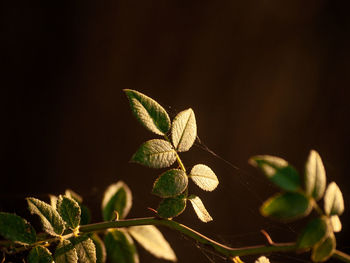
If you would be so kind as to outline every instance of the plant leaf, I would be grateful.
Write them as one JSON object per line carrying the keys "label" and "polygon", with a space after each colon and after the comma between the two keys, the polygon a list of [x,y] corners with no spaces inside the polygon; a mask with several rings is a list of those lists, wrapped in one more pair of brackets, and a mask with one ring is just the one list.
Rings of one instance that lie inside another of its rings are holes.
{"label": "plant leaf", "polygon": [[148,251],[156,257],[161,258],[175,262],[177,259],[175,254],[169,244],[165,239],[162,234],[155,226],[151,225],[146,225],[144,226],[135,226],[128,228],[129,233],[131,234],[134,239]]}
{"label": "plant leaf", "polygon": [[55,263],[77,263],[78,261],[78,257],[77,252],[72,243],[68,240],[62,239],[64,240],[61,240],[56,249],[54,256]]}
{"label": "plant leaf", "polygon": [[54,209],[55,211],[56,209],[56,208],[58,197],[54,195],[49,194],[50,204]]}
{"label": "plant leaf", "polygon": [[267,155],[259,155],[251,158],[249,161],[250,164],[261,169],[268,179],[284,190],[294,192],[300,188],[301,184],[300,178],[297,171],[283,159],[278,157]]}
{"label": "plant leaf", "polygon": [[121,219],[125,218],[129,212],[131,208],[132,204],[132,195],[131,191],[127,185],[122,181],[118,181],[118,182],[109,186],[105,191],[102,203],[102,212],[104,220],[107,221],[113,220],[115,216],[115,211],[117,211]]}
{"label": "plant leaf", "polygon": [[204,205],[199,197],[194,195],[191,195],[188,199],[191,203],[198,217],[201,221],[206,223],[211,221],[213,220],[212,218],[206,209]]}
{"label": "plant leaf", "polygon": [[80,204],[81,214],[80,225],[85,225],[90,223],[91,219],[91,213],[89,208],[83,204]]}
{"label": "plant leaf", "polygon": [[82,196],[81,196],[72,190],[70,189],[66,189],[65,191],[65,195],[69,197],[74,200],[80,204],[84,201],[83,200]]}
{"label": "plant leaf", "polygon": [[313,247],[311,258],[313,262],[323,262],[327,260],[331,257],[335,250],[336,246],[336,240],[334,235],[333,232],[330,232],[328,237],[326,238],[321,242],[320,242]]}
{"label": "plant leaf", "polygon": [[341,222],[339,218],[339,216],[335,215],[334,215],[330,217],[330,220],[332,228],[334,232],[340,232],[342,230],[342,226]]}
{"label": "plant leaf", "polygon": [[192,109],[190,108],[179,113],[173,120],[171,132],[173,145],[178,152],[184,152],[189,150],[192,146],[196,138],[197,134],[197,129],[195,115]]}
{"label": "plant leaf", "polygon": [[163,198],[174,197],[182,193],[186,188],[188,184],[188,178],[185,172],[179,169],[172,169],[165,172],[157,178],[157,179],[154,183],[152,193],[153,194],[157,195]]}
{"label": "plant leaf", "polygon": [[321,218],[316,218],[310,221],[305,228],[299,238],[297,242],[298,247],[301,248],[310,248],[325,238],[328,234],[329,230],[327,222],[327,218],[323,217],[319,217]]}
{"label": "plant leaf", "polygon": [[33,214],[37,214],[40,218],[43,226],[43,230],[47,233],[54,236],[61,235],[63,232],[65,228],[63,219],[61,217],[55,209],[51,206],[44,202],[34,198],[26,198],[29,208],[30,212]]}
{"label": "plant leaf", "polygon": [[320,156],[315,150],[311,150],[306,164],[305,173],[305,191],[307,195],[312,197],[317,201],[321,199],[324,193],[326,185],[326,174],[324,166],[322,160]]}
{"label": "plant leaf", "polygon": [[32,248],[27,258],[28,263],[51,263],[53,262],[53,258],[51,252],[46,248],[42,246],[37,246],[33,248]]}
{"label": "plant leaf", "polygon": [[160,139],[154,139],[146,142],[142,144],[135,154],[132,156],[131,161],[148,167],[155,168],[163,168],[171,166],[176,160],[176,153],[173,148],[171,144],[167,141]]}
{"label": "plant leaf", "polygon": [[57,201],[57,210],[62,218],[65,222],[67,227],[74,229],[79,226],[80,223],[81,211],[79,204],[73,199],[67,196],[64,196],[60,195]]}
{"label": "plant leaf", "polygon": [[108,262],[115,263],[138,263],[139,259],[135,244],[129,234],[125,230],[121,229],[109,231],[106,235],[105,238],[105,243],[107,254],[107,258]]}
{"label": "plant leaf", "polygon": [[325,193],[324,200],[324,210],[327,215],[340,215],[343,213],[344,209],[344,202],[342,193],[339,188],[335,182],[331,182],[328,186]]}
{"label": "plant leaf", "polygon": [[106,249],[104,243],[96,233],[95,233],[91,235],[91,238],[94,243],[96,250],[96,263],[105,263],[106,261]]}
{"label": "plant leaf", "polygon": [[93,242],[87,235],[83,235],[83,236],[76,237],[71,239],[71,243],[73,244],[75,249],[77,253],[79,263],[96,263],[96,251],[95,246]]}
{"label": "plant leaf", "polygon": [[292,220],[303,217],[307,215],[311,212],[312,208],[308,198],[304,195],[300,193],[287,192],[285,193],[281,193],[277,194],[266,200],[260,209],[262,215],[267,217],[271,217],[275,219],[284,220]]}
{"label": "plant leaf", "polygon": [[179,215],[185,210],[186,206],[186,199],[187,193],[184,193],[176,197],[163,199],[159,205],[158,209],[157,210],[159,216],[163,218],[170,218],[170,219]]}
{"label": "plant leaf", "polygon": [[264,256],[262,256],[258,258],[255,262],[256,263],[270,263],[269,259]]}
{"label": "plant leaf", "polygon": [[198,164],[193,167],[189,175],[193,182],[202,189],[206,191],[212,191],[218,186],[219,182],[217,177],[213,171],[207,166],[202,164]]}
{"label": "plant leaf", "polygon": [[170,119],[165,109],[154,100],[147,96],[137,91],[128,89],[123,89],[128,98],[130,103],[131,109],[133,113],[138,120],[144,127],[153,132],[159,135],[165,135],[169,131],[170,127]]}
{"label": "plant leaf", "polygon": [[31,244],[35,242],[36,242],[36,233],[34,229],[31,225],[29,225],[31,224],[21,217],[17,215],[8,213],[0,212],[0,235],[9,240],[20,243],[21,244]]}

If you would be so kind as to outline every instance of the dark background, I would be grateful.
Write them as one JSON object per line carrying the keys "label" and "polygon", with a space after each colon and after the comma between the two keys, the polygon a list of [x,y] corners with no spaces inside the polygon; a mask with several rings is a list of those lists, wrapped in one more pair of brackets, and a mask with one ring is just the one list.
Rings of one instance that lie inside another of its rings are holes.
{"label": "dark background", "polygon": [[[96,3],[67,1],[55,7],[48,7],[46,2],[35,8],[1,6],[1,61],[3,65],[1,89],[0,210],[23,214],[24,196],[34,196],[47,200],[47,193],[59,194],[70,188],[81,194],[92,209],[94,222],[101,220],[99,207],[103,192],[108,185],[119,180],[125,181],[133,191],[134,205],[129,217],[153,216],[147,207],[156,208],[160,199],[150,195],[153,180],[162,172],[128,163],[129,159],[141,143],[154,136],[142,127],[131,114],[126,97],[121,90],[125,88],[138,90],[154,98],[166,108],[172,118],[181,110],[192,107],[196,115],[200,140],[191,151],[182,155],[188,168],[197,163],[206,163],[215,171],[221,181],[218,189],[210,194],[200,191],[192,183],[190,191],[199,195],[214,218],[213,222],[206,224],[200,222],[190,207],[177,219],[227,245],[236,246],[262,244],[266,241],[259,232],[263,227],[278,242],[294,240],[302,224],[282,224],[260,217],[257,207],[278,189],[247,163],[249,157],[256,154],[269,154],[283,157],[302,171],[310,149],[316,149],[322,156],[327,172],[328,181],[335,180],[343,192],[346,208],[343,217],[343,231],[337,235],[339,249],[350,252],[349,203],[349,114],[350,20],[347,1],[266,1],[178,1],[108,1]],[[162,229],[176,251],[180,262],[209,262],[203,249],[198,249],[193,242],[167,229]],[[276,254],[271,257],[272,262],[298,262],[294,254]],[[141,262],[160,262],[140,248]],[[206,146],[237,168],[203,150]],[[215,262],[224,262],[220,258],[214,257]],[[308,262],[307,256],[300,262]]]}

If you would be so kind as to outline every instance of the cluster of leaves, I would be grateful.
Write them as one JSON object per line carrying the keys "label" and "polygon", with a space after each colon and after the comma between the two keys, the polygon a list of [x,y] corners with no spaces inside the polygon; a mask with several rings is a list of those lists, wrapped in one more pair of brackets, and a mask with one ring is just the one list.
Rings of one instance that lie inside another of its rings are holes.
{"label": "cluster of leaves", "polygon": [[185,210],[187,201],[190,201],[199,219],[204,222],[210,222],[212,218],[199,197],[194,195],[188,195],[188,185],[189,177],[197,186],[206,191],[213,191],[217,186],[219,182],[217,177],[211,168],[203,164],[196,164],[188,174],[179,156],[179,153],[188,151],[192,146],[197,136],[197,128],[195,115],[192,109],[188,109],[181,112],[171,122],[168,114],[165,109],[154,100],[147,96],[137,91],[126,89],[125,92],[129,100],[132,111],[140,123],[146,128],[152,132],[163,137],[163,139],[154,139],[147,141],[140,146],[136,153],[132,156],[131,161],[151,168],[166,168],[172,166],[177,160],[179,167],[165,171],[155,181],[153,186],[152,193],[162,198],[157,211],[158,216],[162,218],[173,218],[179,215]]}
{"label": "cluster of leaves", "polygon": [[[125,228],[107,230],[103,235],[103,239],[96,233],[83,233],[79,231],[80,226],[89,223],[91,218],[89,210],[82,202],[83,198],[71,190],[66,190],[65,195],[55,196],[50,196],[51,205],[35,198],[27,198],[28,207],[31,213],[39,216],[45,235],[38,235],[30,223],[18,215],[0,212],[0,235],[14,243],[6,249],[8,253],[16,252],[19,244],[30,250],[27,257],[28,263],[74,263],[78,262],[87,263],[96,263],[111,262],[135,263],[139,262],[138,253],[133,238],[148,251],[157,257],[169,260],[176,261],[175,254],[159,230],[154,226],[136,226]],[[102,215],[105,222],[125,218],[132,205],[132,195],[130,190],[124,182],[120,181],[109,186],[105,192],[102,203]]]}
{"label": "cluster of leaves", "polygon": [[[260,210],[262,215],[284,221],[289,221],[308,216],[314,208],[318,216],[311,219],[298,238],[297,245],[300,250],[312,250],[311,255],[311,259],[315,262],[323,262],[330,258],[334,252],[336,247],[336,241],[334,233],[341,231],[342,226],[339,217],[344,212],[344,202],[342,194],[336,183],[331,181],[326,188],[326,172],[321,157],[315,150],[311,150],[306,163],[303,182],[297,170],[285,160],[278,157],[266,155],[255,156],[250,159],[251,164],[261,169],[268,179],[282,189],[282,192],[278,193],[265,201]],[[317,203],[323,200],[323,209],[321,209]]]}

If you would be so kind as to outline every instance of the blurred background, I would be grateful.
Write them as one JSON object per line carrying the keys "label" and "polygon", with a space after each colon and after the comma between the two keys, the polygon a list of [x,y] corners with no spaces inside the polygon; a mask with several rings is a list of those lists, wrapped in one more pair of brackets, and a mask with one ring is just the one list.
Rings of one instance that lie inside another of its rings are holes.
{"label": "blurred background", "polygon": [[[93,212],[93,222],[101,221],[100,204],[104,190],[110,184],[120,180],[125,181],[133,192],[134,205],[128,217],[154,216],[146,207],[157,208],[159,199],[150,194],[153,182],[162,171],[149,169],[128,162],[141,143],[155,136],[140,125],[133,116],[122,88],[136,89],[155,99],[174,117],[178,112],[191,107],[196,113],[199,139],[192,150],[182,155],[187,167],[200,163],[208,164],[219,176],[220,184],[215,192],[207,193],[200,190],[192,183],[189,191],[200,196],[215,221],[205,224],[200,222],[190,207],[176,219],[229,246],[248,246],[266,242],[260,230],[265,229],[276,242],[293,241],[304,223],[283,224],[261,217],[257,208],[278,189],[247,163],[248,157],[258,154],[269,154],[284,157],[302,173],[309,149],[316,149],[324,160],[328,181],[336,181],[344,195],[346,210],[342,217],[343,231],[337,235],[338,248],[350,253],[350,185],[348,172],[350,168],[349,146],[350,22],[348,1],[265,0],[261,1],[119,1],[85,2],[66,1],[55,7],[43,3],[34,8],[1,6],[1,60],[3,65],[1,87],[0,210],[25,214],[24,196],[34,196],[48,201],[48,193],[59,194],[69,187],[83,196]],[[179,262],[225,262],[176,232],[161,228],[178,255]],[[271,256],[271,262],[309,262],[308,255],[276,254]],[[163,262],[152,257],[139,247],[142,262]]]}

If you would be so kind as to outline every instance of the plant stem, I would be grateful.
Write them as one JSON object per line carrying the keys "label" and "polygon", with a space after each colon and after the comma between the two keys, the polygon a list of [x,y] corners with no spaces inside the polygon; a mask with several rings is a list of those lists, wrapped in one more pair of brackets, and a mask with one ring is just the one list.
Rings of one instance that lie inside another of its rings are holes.
{"label": "plant stem", "polygon": [[[139,218],[133,219],[115,221],[105,222],[81,226],[79,231],[84,233],[89,232],[94,232],[108,229],[144,225],[157,225],[164,226],[182,233],[183,234],[206,246],[210,247],[222,255],[231,258],[238,256],[253,255],[257,255],[275,252],[285,252],[300,251],[295,243],[276,243],[264,245],[252,246],[237,248],[232,248],[219,243],[186,226],[175,221],[171,220],[156,218]],[[344,262],[350,262],[350,255],[340,251],[336,250],[332,257],[340,260]]]}

